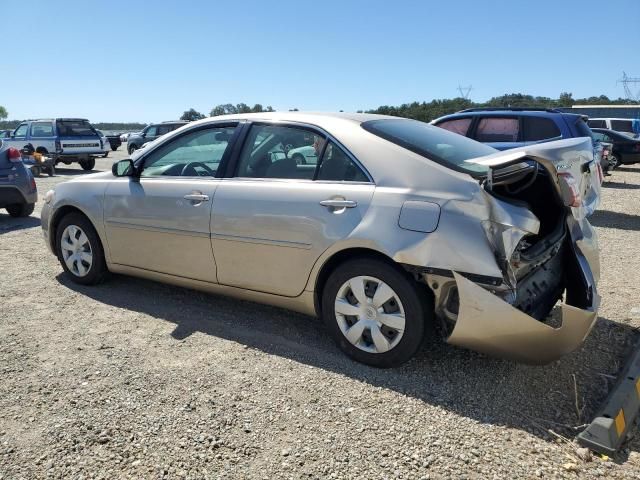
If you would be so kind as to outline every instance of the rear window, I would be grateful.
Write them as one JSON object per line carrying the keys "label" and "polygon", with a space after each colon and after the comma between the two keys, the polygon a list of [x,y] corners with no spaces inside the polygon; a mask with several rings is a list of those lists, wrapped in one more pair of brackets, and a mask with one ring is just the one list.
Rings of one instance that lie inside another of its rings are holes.
{"label": "rear window", "polygon": [[361,126],[369,132],[413,152],[458,171],[473,174],[482,174],[488,171],[486,166],[464,163],[467,160],[493,154],[497,151],[491,147],[472,140],[468,138],[422,122],[406,119],[389,119],[364,122]]}
{"label": "rear window", "polygon": [[555,122],[549,118],[530,116],[523,117],[524,129],[524,142],[533,142],[552,139],[561,137],[561,133]]}
{"label": "rear window", "polygon": [[631,120],[611,120],[611,129],[617,131],[633,133],[632,122]]}
{"label": "rear window", "polygon": [[96,134],[95,130],[91,126],[89,122],[85,120],[57,120],[57,126],[58,134],[61,136],[95,136]]}

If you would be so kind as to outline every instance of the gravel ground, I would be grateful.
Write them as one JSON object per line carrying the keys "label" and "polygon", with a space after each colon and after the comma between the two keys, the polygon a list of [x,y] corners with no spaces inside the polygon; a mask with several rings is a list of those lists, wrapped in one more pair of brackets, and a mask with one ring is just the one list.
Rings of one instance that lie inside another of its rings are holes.
{"label": "gravel ground", "polygon": [[[640,438],[631,436],[617,458],[604,459],[579,449],[574,438],[603,401],[634,340],[640,321],[640,260],[634,247],[640,239],[640,167],[629,167],[616,171],[605,185],[603,205],[593,218],[602,243],[601,316],[583,348],[550,365],[538,368],[497,360],[434,341],[427,343],[416,358],[398,370],[377,370],[353,362],[338,351],[318,320],[278,309],[121,276],[95,288],[81,287],[67,282],[56,259],[45,248],[39,226],[40,202],[32,218],[15,220],[0,212],[0,479],[65,478],[433,478],[640,478]],[[41,196],[54,184],[83,173],[78,167],[60,168],[58,177],[37,179]],[[108,169],[113,159],[125,157],[123,148],[95,168]]]}

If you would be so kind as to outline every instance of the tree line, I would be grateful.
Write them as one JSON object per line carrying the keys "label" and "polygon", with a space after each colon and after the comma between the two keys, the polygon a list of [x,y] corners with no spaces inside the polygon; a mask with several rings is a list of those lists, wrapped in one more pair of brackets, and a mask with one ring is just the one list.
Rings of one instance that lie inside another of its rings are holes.
{"label": "tree line", "polygon": [[[572,93],[562,92],[558,98],[554,98],[515,93],[494,97],[485,102],[474,102],[468,99],[458,97],[450,99],[436,99],[429,102],[417,101],[396,106],[383,105],[371,110],[366,110],[367,113],[373,113],[411,118],[427,122],[439,117],[469,108],[496,107],[525,107],[548,108],[570,107],[574,105],[627,105],[640,103],[622,98],[612,99],[605,95],[574,99]],[[216,116],[228,114],[271,112],[276,111],[270,106],[263,107],[260,103],[250,106],[246,103],[230,104],[219,104],[211,109],[208,116]],[[115,131],[139,131],[147,125],[143,123],[102,122],[93,124],[97,129]],[[0,105],[0,129],[14,129],[19,125],[20,120],[5,120],[8,116],[7,109]],[[192,121],[202,119],[207,116],[191,108],[183,112],[181,120]],[[298,111],[296,107],[289,111]],[[357,112],[362,113],[363,109]]]}

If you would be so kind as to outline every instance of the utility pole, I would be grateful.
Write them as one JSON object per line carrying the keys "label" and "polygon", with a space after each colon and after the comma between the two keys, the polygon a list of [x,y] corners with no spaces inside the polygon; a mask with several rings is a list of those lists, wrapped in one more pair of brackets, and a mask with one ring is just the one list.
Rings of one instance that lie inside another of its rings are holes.
{"label": "utility pole", "polygon": [[635,89],[632,85],[634,86],[640,83],[640,77],[629,77],[624,71],[623,74],[622,79],[618,80],[617,83],[622,83],[624,88],[625,96],[628,100],[635,102],[640,102],[640,90],[637,91],[637,93],[634,93]]}
{"label": "utility pole", "polygon": [[460,95],[460,97],[466,100],[469,100],[470,93],[473,89],[472,85],[471,85],[464,87],[459,84],[458,87],[458,91]]}

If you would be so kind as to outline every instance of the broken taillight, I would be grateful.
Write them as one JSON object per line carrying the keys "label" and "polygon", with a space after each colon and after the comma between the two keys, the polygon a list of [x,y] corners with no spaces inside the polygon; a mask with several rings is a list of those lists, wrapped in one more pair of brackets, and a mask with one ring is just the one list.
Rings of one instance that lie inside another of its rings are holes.
{"label": "broken taillight", "polygon": [[[579,207],[582,203],[581,197],[576,180],[572,174],[568,172],[557,173],[560,181],[562,194],[565,205],[572,207]],[[600,176],[601,174],[600,165],[598,165],[598,170]]]}

